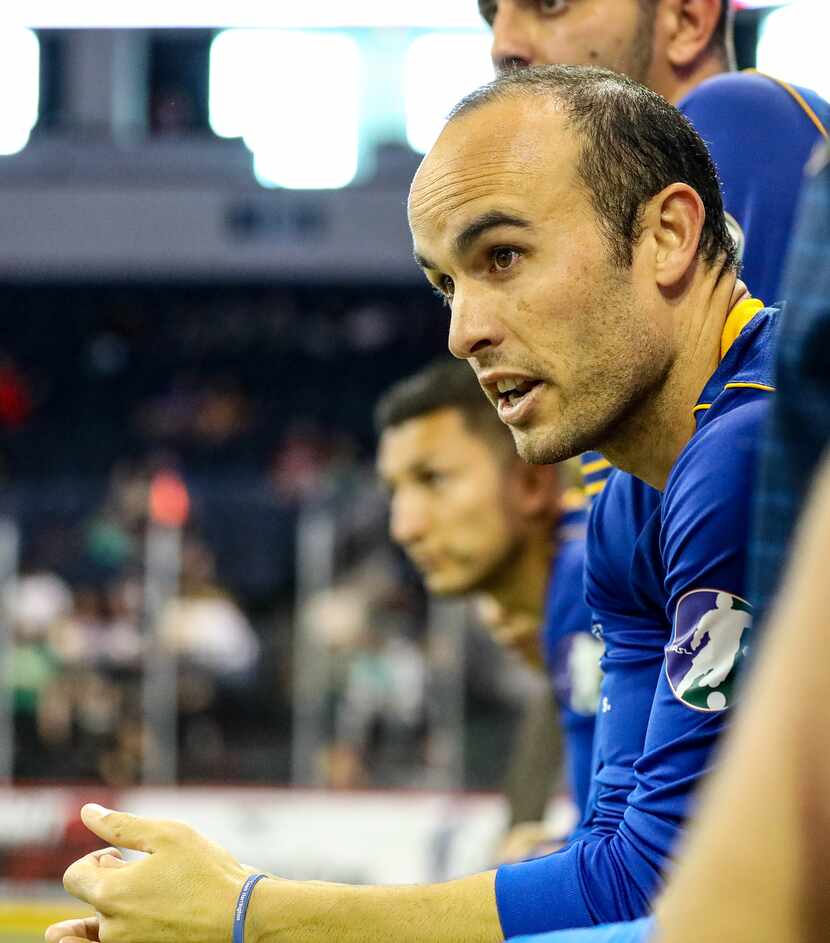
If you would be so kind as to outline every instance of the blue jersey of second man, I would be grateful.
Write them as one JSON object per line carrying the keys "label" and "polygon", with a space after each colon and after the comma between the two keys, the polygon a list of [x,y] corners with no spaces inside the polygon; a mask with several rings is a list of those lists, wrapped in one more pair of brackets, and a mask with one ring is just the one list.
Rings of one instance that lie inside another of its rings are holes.
{"label": "blue jersey of second man", "polygon": [[614,471],[592,510],[588,534],[586,588],[596,630],[604,639],[603,677],[595,737],[595,775],[580,836],[558,853],[539,860],[501,867],[496,878],[496,896],[505,937],[643,917],[688,815],[691,796],[708,767],[711,750],[724,727],[733,699],[734,676],[748,643],[751,613],[745,597],[746,553],[758,441],[772,390],[772,343],[774,312],[748,300],[732,310],[724,328],[721,362],[695,408],[696,431],[678,457],[662,494],[643,488],[629,476]]}
{"label": "blue jersey of second man", "polygon": [[557,554],[553,564],[546,599],[542,638],[545,663],[552,681],[564,737],[568,779],[573,799],[581,818],[584,812],[591,782],[593,738],[601,677],[600,660],[603,645],[591,635],[591,614],[584,597],[584,571],[586,514],[583,508],[566,514],[559,529]]}

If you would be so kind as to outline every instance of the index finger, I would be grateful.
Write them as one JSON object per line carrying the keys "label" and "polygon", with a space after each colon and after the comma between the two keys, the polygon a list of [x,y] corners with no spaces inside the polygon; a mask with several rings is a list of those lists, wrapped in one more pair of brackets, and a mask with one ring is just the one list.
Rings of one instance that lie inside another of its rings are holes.
{"label": "index finger", "polygon": [[84,825],[99,837],[113,845],[147,853],[155,852],[173,832],[176,823],[149,819],[118,811],[108,809],[96,804],[87,804],[82,807],[80,814]]}

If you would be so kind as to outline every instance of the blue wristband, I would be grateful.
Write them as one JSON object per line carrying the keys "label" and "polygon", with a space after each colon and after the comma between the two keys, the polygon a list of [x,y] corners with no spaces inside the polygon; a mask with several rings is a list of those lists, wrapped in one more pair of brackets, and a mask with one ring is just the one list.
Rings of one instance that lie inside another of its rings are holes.
{"label": "blue wristband", "polygon": [[254,888],[261,879],[268,877],[265,873],[250,875],[245,882],[240,892],[234,914],[233,930],[232,935],[232,943],[244,943],[244,931],[247,912]]}

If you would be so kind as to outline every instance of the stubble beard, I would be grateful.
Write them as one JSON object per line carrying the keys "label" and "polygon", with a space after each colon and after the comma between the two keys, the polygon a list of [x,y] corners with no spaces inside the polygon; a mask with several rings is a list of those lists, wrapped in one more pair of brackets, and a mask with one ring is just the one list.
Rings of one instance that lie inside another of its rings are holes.
{"label": "stubble beard", "polygon": [[560,390],[562,403],[557,416],[526,432],[515,428],[511,429],[518,454],[528,464],[554,464],[577,456],[588,451],[616,451],[629,438],[628,431],[639,428],[638,418],[646,412],[665,383],[671,369],[671,359],[668,351],[657,337],[639,329],[633,299],[629,299],[628,310],[617,308],[621,322],[629,326],[628,331],[620,332],[613,343],[606,345],[607,354],[573,383],[576,394],[570,399]]}

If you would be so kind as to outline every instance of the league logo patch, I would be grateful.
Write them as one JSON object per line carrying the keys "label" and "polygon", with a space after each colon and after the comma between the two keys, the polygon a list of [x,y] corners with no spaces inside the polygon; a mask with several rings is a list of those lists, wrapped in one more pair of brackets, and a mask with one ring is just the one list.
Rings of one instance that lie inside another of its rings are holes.
{"label": "league logo patch", "polygon": [[729,593],[710,590],[695,590],[683,596],[677,605],[672,642],[666,647],[666,668],[668,680],[675,696],[693,709],[709,712],[720,711],[732,705],[734,697],[734,684],[738,669],[748,650],[748,632],[752,624],[752,607],[748,602]]}
{"label": "league logo patch", "polygon": [[562,703],[568,705],[575,713],[591,716],[597,713],[602,675],[600,660],[604,650],[604,645],[590,634],[583,632],[575,632],[562,637],[557,644],[555,649],[553,669],[553,684],[556,695]]}

